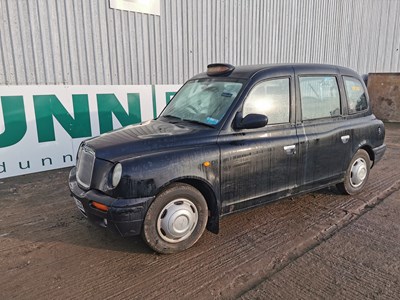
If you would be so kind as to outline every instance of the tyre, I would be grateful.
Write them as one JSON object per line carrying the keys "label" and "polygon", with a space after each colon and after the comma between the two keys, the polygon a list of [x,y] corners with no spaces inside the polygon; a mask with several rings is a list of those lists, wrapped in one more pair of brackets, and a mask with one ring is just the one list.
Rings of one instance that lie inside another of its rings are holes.
{"label": "tyre", "polygon": [[364,187],[368,179],[370,171],[371,166],[371,162],[370,158],[368,154],[365,150],[359,149],[354,156],[351,161],[345,175],[344,182],[340,183],[336,185],[339,191],[344,194],[353,195],[359,193]]}
{"label": "tyre", "polygon": [[195,244],[201,236],[205,229],[208,217],[208,209],[206,201],[201,193],[197,189],[187,184],[179,183],[175,183],[159,194],[149,207],[143,224],[142,235],[145,242],[155,251],[163,254],[179,252],[189,248]]}

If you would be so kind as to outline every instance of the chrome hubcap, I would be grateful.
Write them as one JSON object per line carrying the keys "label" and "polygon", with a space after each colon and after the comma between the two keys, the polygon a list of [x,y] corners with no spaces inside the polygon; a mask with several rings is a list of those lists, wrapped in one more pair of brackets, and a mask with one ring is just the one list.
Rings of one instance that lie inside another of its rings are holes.
{"label": "chrome hubcap", "polygon": [[359,159],[355,160],[351,168],[351,171],[350,182],[353,187],[359,187],[364,181],[367,175],[368,170],[367,169],[367,165],[366,161],[362,158],[357,158]]}
{"label": "chrome hubcap", "polygon": [[182,198],[173,201],[169,203],[163,208],[158,217],[157,222],[157,230],[160,237],[165,241],[171,243],[176,243],[184,240],[188,238],[195,228],[198,221],[198,212],[195,205],[191,201],[187,199]]}

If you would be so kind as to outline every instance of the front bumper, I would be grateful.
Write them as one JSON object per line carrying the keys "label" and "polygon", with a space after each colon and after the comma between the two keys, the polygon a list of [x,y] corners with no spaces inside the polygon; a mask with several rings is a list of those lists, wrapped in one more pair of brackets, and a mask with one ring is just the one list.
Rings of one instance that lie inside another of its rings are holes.
{"label": "front bumper", "polygon": [[374,164],[375,164],[379,161],[380,161],[384,154],[386,150],[386,144],[382,144],[381,146],[374,148],[373,147],[374,157]]}
{"label": "front bumper", "polygon": [[[112,231],[118,233],[122,236],[132,236],[141,234],[142,224],[148,208],[154,197],[127,199],[118,199],[110,197],[99,191],[95,190],[90,190],[86,191],[80,188],[78,185],[76,177],[76,168],[74,168],[70,171],[69,178],[69,187],[71,192],[71,196],[77,201],[78,208],[80,207],[79,202],[83,205],[79,210],[93,223],[102,227],[106,227]],[[96,208],[92,204],[93,201],[106,205],[109,208],[107,212],[102,211]]]}

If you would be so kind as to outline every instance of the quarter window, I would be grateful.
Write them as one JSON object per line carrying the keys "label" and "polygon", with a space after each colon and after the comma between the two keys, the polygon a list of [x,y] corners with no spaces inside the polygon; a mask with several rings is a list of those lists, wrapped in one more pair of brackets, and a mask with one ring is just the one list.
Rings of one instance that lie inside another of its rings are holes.
{"label": "quarter window", "polygon": [[347,96],[349,113],[351,114],[366,110],[368,107],[366,96],[363,86],[360,81],[354,78],[350,77],[343,77],[344,79],[346,94]]}
{"label": "quarter window", "polygon": [[253,88],[247,98],[243,108],[243,115],[244,117],[249,114],[262,114],[268,117],[268,124],[276,124],[289,122],[290,93],[289,90],[289,78],[283,78],[279,79],[274,79],[265,81],[258,84]]}
{"label": "quarter window", "polygon": [[310,77],[299,77],[301,98],[302,116],[303,120],[307,120],[314,119],[339,116],[341,113],[341,109],[339,91],[337,81],[334,76],[314,76]]}

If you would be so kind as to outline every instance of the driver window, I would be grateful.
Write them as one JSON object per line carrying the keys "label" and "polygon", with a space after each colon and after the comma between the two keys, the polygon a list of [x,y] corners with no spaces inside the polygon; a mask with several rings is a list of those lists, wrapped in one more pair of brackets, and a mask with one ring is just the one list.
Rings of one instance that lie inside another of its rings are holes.
{"label": "driver window", "polygon": [[289,111],[290,101],[289,82],[289,78],[267,80],[256,85],[249,94],[243,106],[243,118],[249,114],[262,114],[268,116],[268,124],[276,124],[289,122]]}

